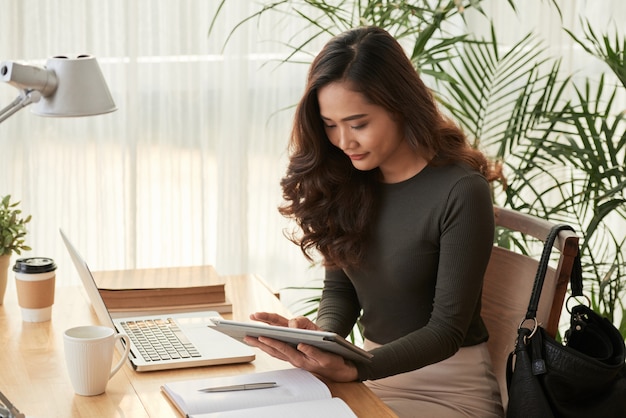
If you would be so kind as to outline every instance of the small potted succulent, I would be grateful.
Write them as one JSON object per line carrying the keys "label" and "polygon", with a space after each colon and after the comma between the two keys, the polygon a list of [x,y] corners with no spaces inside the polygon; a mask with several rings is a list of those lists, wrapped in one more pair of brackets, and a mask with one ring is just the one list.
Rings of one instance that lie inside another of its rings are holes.
{"label": "small potted succulent", "polygon": [[11,202],[11,195],[5,195],[0,202],[0,305],[3,303],[7,282],[10,258],[13,253],[20,255],[22,251],[28,251],[32,249],[29,246],[25,245],[26,225],[31,220],[31,216],[23,217],[22,212],[18,207],[20,202]]}

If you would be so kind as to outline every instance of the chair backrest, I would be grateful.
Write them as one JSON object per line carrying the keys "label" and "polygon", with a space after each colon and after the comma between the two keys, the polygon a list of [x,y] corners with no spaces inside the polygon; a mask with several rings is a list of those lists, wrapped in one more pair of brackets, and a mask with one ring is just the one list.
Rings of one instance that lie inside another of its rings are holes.
{"label": "chair backrest", "polygon": [[[508,402],[506,378],[506,368],[507,358],[514,348],[519,326],[526,314],[541,252],[534,258],[494,245],[484,280],[481,313],[490,334],[488,346],[497,379],[500,387],[505,409]],[[553,338],[558,330],[559,320],[568,286],[574,260],[578,250],[578,236],[571,231],[561,231],[554,245],[553,252],[559,255],[558,263],[549,269],[544,282],[537,314],[538,321]],[[494,207],[496,226],[544,241],[554,224],[543,219],[504,208]]]}

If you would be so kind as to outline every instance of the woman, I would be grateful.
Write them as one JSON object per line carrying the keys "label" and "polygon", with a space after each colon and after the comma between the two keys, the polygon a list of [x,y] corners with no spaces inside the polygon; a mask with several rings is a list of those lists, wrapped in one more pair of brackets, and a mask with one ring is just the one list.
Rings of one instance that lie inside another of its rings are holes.
{"label": "woman", "polygon": [[486,346],[488,333],[480,316],[482,279],[490,256],[494,229],[493,209],[488,181],[491,175],[484,155],[470,147],[461,130],[439,112],[437,105],[396,40],[381,28],[367,27],[350,30],[330,40],[311,65],[305,92],[297,107],[290,145],[290,164],[281,184],[286,202],[280,213],[295,220],[300,231],[292,237],[310,260],[316,251],[322,256],[326,271],[323,290],[316,323],[300,316],[291,320],[266,312],[251,314],[252,319],[276,325],[332,331],[345,336],[359,319],[367,348],[374,356],[371,363],[355,363],[303,344],[296,348],[268,338],[246,338],[246,342],[296,366],[340,382],[363,381],[400,416],[441,417],[497,417],[503,415],[499,391]]}

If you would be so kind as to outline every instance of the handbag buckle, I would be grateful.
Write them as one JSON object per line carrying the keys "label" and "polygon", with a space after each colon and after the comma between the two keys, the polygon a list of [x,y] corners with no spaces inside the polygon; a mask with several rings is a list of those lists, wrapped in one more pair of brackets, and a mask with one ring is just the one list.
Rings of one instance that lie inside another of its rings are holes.
{"label": "handbag buckle", "polygon": [[584,304],[580,302],[578,298],[581,297],[586,301],[586,306],[590,308],[592,304],[590,298],[586,295],[580,295],[576,296],[574,295],[570,295],[567,299],[565,303],[565,304],[567,311],[570,315],[572,314],[572,310],[570,306],[570,301],[573,300],[579,305]]}
{"label": "handbag buckle", "polygon": [[522,320],[518,328],[518,330],[524,328],[523,326],[526,321],[533,321],[533,326],[532,328],[526,328],[531,330],[530,335],[524,336],[524,344],[528,344],[528,340],[532,337],[533,337],[537,330],[539,326],[538,319],[535,317],[531,318],[526,318]]}

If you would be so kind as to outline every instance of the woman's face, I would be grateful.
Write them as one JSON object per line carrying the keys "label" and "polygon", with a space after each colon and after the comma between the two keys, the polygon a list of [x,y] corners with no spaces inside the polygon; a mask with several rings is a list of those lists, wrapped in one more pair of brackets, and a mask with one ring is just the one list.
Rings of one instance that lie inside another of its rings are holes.
{"label": "woman's face", "polygon": [[421,170],[422,164],[417,170],[416,163],[420,158],[404,138],[402,126],[391,113],[382,107],[369,103],[362,94],[351,90],[347,82],[333,82],[319,89],[317,96],[320,108],[320,115],[324,124],[327,136],[332,144],[343,151],[350,159],[354,167],[363,171],[379,168],[383,175],[383,181],[389,183],[399,182],[408,179]]}

